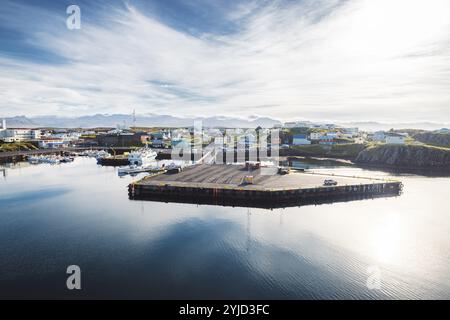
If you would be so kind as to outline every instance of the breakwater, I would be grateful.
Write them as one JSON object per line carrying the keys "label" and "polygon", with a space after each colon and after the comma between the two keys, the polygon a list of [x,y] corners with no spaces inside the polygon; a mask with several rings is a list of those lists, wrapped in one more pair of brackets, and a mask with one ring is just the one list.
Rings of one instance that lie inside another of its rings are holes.
{"label": "breakwater", "polygon": [[[276,208],[362,199],[389,196],[397,196],[401,194],[402,188],[401,182],[366,178],[295,172],[285,175],[277,174],[267,175],[259,169],[250,171],[236,165],[195,165],[178,174],[160,174],[148,177],[132,183],[128,187],[129,199],[206,204],[213,204],[231,206],[270,208]],[[334,180],[338,185],[324,185],[324,180]],[[249,175],[254,181],[250,184],[242,183]]]}

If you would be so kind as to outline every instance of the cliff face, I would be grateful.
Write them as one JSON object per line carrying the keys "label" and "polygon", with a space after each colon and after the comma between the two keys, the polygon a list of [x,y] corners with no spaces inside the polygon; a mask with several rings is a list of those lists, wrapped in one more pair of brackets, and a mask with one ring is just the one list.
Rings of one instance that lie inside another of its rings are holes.
{"label": "cliff face", "polygon": [[367,148],[359,153],[355,160],[356,163],[364,164],[383,165],[397,167],[412,168],[435,169],[441,169],[450,170],[450,150],[448,149],[425,146],[409,145],[384,145],[380,146]]}
{"label": "cliff face", "polygon": [[450,133],[443,133],[423,132],[425,133],[420,133],[416,134],[413,136],[415,140],[428,144],[437,145],[439,146],[450,147]]}

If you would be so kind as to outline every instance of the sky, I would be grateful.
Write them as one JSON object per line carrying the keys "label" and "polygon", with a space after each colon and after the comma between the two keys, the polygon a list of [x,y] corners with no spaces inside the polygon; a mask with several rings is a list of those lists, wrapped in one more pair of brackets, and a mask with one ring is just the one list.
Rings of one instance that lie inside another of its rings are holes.
{"label": "sky", "polygon": [[[0,6],[0,116],[37,115],[75,116],[96,114],[131,113],[134,108],[137,114],[152,113],[180,116],[266,116],[284,120],[388,121],[414,122],[419,121],[450,122],[450,1],[446,0],[244,0],[152,0],[67,1],[63,0],[2,0]],[[81,12],[81,29],[68,30],[66,8],[72,4],[78,5]]]}

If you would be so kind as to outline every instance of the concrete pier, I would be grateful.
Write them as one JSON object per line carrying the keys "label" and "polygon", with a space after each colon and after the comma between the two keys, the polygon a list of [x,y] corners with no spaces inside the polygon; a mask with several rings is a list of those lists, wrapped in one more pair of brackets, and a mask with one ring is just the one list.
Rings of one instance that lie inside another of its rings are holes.
{"label": "concrete pier", "polygon": [[[357,177],[317,174],[305,172],[294,172],[284,175],[278,174],[266,175],[260,171],[265,169],[250,170],[238,165],[201,165],[191,166],[176,175],[167,173],[146,177],[129,185],[129,199],[151,200],[156,201],[225,205],[249,207],[275,208],[361,199],[379,197],[396,196],[401,193],[402,186],[401,182]],[[324,186],[324,180],[331,179],[337,182],[337,186]],[[242,184],[246,176],[252,176],[253,184]]]}

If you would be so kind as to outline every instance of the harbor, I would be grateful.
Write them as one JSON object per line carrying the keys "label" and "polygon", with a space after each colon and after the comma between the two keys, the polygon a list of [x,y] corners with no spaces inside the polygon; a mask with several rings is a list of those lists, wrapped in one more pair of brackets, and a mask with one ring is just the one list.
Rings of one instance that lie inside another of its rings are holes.
{"label": "harbor", "polygon": [[188,161],[172,160],[167,150],[152,149],[146,147],[130,150],[101,149],[65,150],[58,153],[36,154],[32,153],[24,156],[30,164],[57,164],[71,162],[78,156],[94,158],[100,166],[117,166],[117,173],[119,177],[127,175],[136,176],[140,174],[147,175],[137,181],[131,182],[128,187],[128,197],[132,200],[149,200],[153,201],[219,205],[226,206],[264,208],[269,209],[338,202],[373,198],[397,196],[401,194],[403,185],[398,181],[375,178],[322,173],[311,170],[310,165],[300,165],[292,159],[280,159],[280,161],[248,161],[223,164],[213,164],[218,154],[214,152],[206,152],[196,161]]}
{"label": "harbor", "polygon": [[[62,156],[76,153],[86,155],[104,150],[110,154],[116,154],[103,162],[102,161],[101,165],[114,166],[128,165],[128,163],[123,155],[125,153],[130,152],[140,148],[120,147],[109,148],[107,147],[93,147],[89,148],[83,147],[71,147],[69,148],[46,149],[26,150],[4,152],[0,152],[0,163],[12,163],[25,161],[32,156]],[[171,149],[152,148],[157,154],[157,159],[170,159],[171,153]]]}
{"label": "harbor", "polygon": [[128,188],[130,199],[203,204],[264,208],[270,209],[297,206],[382,197],[400,196],[402,189],[402,183],[398,181],[377,179],[362,177],[325,174],[292,170],[285,172],[268,167],[264,168],[238,164],[218,165],[197,164],[186,168],[178,173],[172,173],[164,172],[150,175],[130,184]]}

